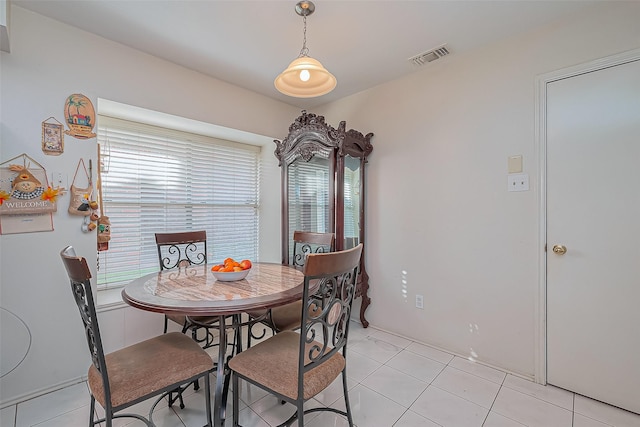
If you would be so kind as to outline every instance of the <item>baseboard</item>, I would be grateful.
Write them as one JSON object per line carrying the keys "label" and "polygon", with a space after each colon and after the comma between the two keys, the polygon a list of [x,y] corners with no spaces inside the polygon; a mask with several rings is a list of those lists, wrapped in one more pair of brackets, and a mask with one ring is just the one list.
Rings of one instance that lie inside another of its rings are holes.
{"label": "baseboard", "polygon": [[79,377],[68,380],[51,386],[26,393],[22,395],[16,396],[9,400],[5,401],[0,401],[0,409],[10,406],[18,404],[25,401],[30,400],[49,393],[71,386],[81,383],[87,380],[87,376],[82,376],[84,377]]}
{"label": "baseboard", "polygon": [[[377,330],[397,336],[440,351],[454,355],[464,359],[468,359],[468,355],[461,354],[454,351],[423,342],[413,338],[377,327],[371,324],[370,323],[367,329],[373,329]],[[512,371],[511,370],[478,360],[474,360],[474,362],[487,367],[491,368],[531,381],[535,381],[534,376],[532,375],[528,375]],[[353,321],[360,323],[360,322],[354,319],[350,319]]]}

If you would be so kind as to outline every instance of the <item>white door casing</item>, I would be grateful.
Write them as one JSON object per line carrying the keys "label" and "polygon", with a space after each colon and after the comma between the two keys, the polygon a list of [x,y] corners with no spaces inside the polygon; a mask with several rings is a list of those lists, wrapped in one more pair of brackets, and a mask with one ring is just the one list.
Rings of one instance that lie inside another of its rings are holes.
{"label": "white door casing", "polygon": [[[637,307],[640,300],[640,131],[640,51],[633,51],[538,78],[540,181],[540,289],[536,381],[552,384],[640,413],[640,374],[636,362],[640,349],[640,311]],[[553,254],[552,247],[557,244],[566,245],[567,253],[563,255]]]}

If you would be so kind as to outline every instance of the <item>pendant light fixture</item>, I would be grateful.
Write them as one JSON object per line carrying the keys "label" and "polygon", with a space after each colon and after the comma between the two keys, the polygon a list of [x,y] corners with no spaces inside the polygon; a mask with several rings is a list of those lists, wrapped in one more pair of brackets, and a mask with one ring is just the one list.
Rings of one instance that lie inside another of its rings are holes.
{"label": "pendant light fixture", "polygon": [[303,35],[303,45],[298,58],[291,62],[287,68],[276,78],[274,83],[277,90],[286,95],[294,97],[305,98],[317,97],[331,92],[335,87],[337,82],[335,77],[327,70],[326,70],[318,60],[308,56],[308,49],[306,45],[306,22],[307,16],[311,15],[315,10],[315,6],[313,2],[304,0],[297,3],[295,7],[296,13],[303,17],[304,32]]}

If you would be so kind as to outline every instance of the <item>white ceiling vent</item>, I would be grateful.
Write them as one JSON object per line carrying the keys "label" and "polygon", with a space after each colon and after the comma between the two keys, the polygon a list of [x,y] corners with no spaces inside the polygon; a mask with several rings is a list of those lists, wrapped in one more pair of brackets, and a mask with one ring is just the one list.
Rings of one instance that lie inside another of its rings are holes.
{"label": "white ceiling vent", "polygon": [[445,44],[441,46],[428,51],[414,56],[408,59],[413,63],[418,66],[423,65],[428,62],[431,62],[449,54],[450,52]]}

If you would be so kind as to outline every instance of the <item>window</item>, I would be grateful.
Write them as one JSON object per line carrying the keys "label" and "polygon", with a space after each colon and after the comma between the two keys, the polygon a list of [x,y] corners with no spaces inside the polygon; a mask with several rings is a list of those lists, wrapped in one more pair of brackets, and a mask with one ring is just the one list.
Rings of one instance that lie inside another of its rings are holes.
{"label": "window", "polygon": [[244,144],[103,116],[98,117],[98,142],[101,148],[101,182],[104,211],[111,223],[111,238],[108,251],[98,251],[98,266],[97,283],[99,288],[119,287],[136,278],[159,269],[154,233],[206,229],[209,262],[218,262],[229,256],[240,259],[258,260],[258,205],[260,165],[259,161],[260,147]]}

